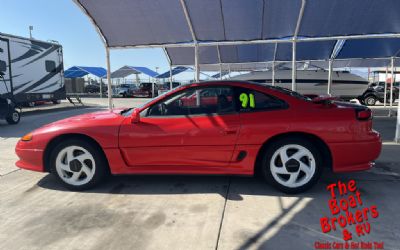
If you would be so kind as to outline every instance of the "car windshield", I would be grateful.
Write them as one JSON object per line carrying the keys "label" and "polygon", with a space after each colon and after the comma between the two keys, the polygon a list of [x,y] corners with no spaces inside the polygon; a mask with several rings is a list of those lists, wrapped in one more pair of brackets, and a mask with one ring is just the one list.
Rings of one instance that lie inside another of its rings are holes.
{"label": "car windshield", "polygon": [[[169,93],[170,92],[173,90],[170,90],[162,94],[157,96],[156,98],[152,99],[150,99],[138,107],[137,108],[141,108],[145,106],[151,102],[155,100],[155,101],[159,100]],[[122,111],[121,112],[120,114],[126,116],[130,116],[132,113],[134,108],[136,108],[136,107],[132,108],[129,108]]]}

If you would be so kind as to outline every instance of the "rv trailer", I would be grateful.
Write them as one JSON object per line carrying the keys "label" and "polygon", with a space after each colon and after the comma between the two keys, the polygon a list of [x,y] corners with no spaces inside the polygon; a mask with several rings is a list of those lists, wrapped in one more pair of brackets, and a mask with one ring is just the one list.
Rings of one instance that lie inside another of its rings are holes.
{"label": "rv trailer", "polygon": [[3,72],[5,84],[0,84],[0,98],[8,98],[13,100],[17,104],[31,103],[38,101],[52,101],[55,103],[62,99],[66,99],[66,95],[64,86],[62,46],[55,42],[49,42],[26,38],[0,33],[0,64],[6,65],[5,71]]}

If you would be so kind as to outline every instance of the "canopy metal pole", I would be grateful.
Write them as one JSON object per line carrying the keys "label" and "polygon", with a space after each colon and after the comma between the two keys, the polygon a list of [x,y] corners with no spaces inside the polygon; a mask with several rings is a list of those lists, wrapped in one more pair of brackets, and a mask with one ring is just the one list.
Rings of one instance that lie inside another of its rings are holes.
{"label": "canopy metal pole", "polygon": [[397,143],[400,143],[400,92],[399,90],[398,102],[397,115],[397,119],[396,130],[395,137],[394,141]]}
{"label": "canopy metal pole", "polygon": [[198,82],[199,82],[200,78],[199,60],[199,48],[197,44],[195,46],[195,81]]}
{"label": "canopy metal pole", "polygon": [[106,47],[106,56],[107,72],[107,76],[108,94],[108,103],[109,109],[111,109],[113,108],[112,99],[112,94],[111,81],[111,77],[110,60],[110,52],[108,47]]}
{"label": "canopy metal pole", "polygon": [[302,0],[302,4],[300,10],[297,21],[296,26],[292,40],[292,90],[295,91],[297,90],[296,78],[297,74],[296,57],[296,47],[297,37],[301,26],[302,20],[304,13],[305,6],[306,4],[306,0]]}
{"label": "canopy metal pole", "polygon": [[272,64],[272,78],[271,80],[272,86],[275,86],[275,66],[277,51],[278,44],[276,42],[275,44],[273,57]]}
{"label": "canopy metal pole", "polygon": [[329,59],[328,80],[327,94],[330,96],[332,95],[332,90],[331,92],[332,84],[332,74],[333,72],[332,67],[333,63],[333,59]]}
{"label": "canopy metal pole", "polygon": [[172,68],[171,64],[169,64],[170,74],[170,90],[174,89],[173,88],[172,77]]}
{"label": "canopy metal pole", "polygon": [[390,95],[390,102],[389,115],[391,118],[392,114],[393,100],[393,93],[394,77],[394,59],[392,56],[391,61],[391,78]]}
{"label": "canopy metal pole", "polygon": [[231,68],[229,64],[228,65],[228,72],[229,80],[231,77]]}
{"label": "canopy metal pole", "polygon": [[[369,38],[373,39],[392,38],[400,38],[400,33],[395,33],[393,34],[374,34],[352,35],[331,36],[323,37],[305,37],[295,38],[299,42],[308,42],[325,41],[348,40],[365,39]],[[259,40],[246,40],[225,41],[201,42],[201,46],[233,45],[250,44],[260,44],[283,43],[290,43],[293,41],[290,39],[263,39]],[[194,42],[187,42],[185,43],[175,43],[155,44],[137,45],[115,46],[110,46],[110,48],[115,49],[142,48],[159,48],[165,47],[169,48],[176,47],[193,47]]]}
{"label": "canopy metal pole", "polygon": [[385,78],[384,83],[384,107],[386,107],[387,97],[387,84],[388,70],[388,66],[386,66]]}
{"label": "canopy metal pole", "polygon": [[272,81],[271,82],[272,86],[275,86],[275,61],[273,61],[272,64],[272,80],[271,78]]}
{"label": "canopy metal pole", "polygon": [[294,40],[292,44],[292,90],[295,91],[297,90],[296,81],[297,66],[296,63],[296,41]]}
{"label": "canopy metal pole", "polygon": [[165,47],[163,48],[164,54],[165,54],[169,65],[170,73],[170,89],[172,89],[172,62],[170,57]]}
{"label": "canopy metal pole", "polygon": [[217,46],[217,53],[219,65],[220,73],[220,80],[222,80],[222,62],[221,58],[220,49],[218,45]]}

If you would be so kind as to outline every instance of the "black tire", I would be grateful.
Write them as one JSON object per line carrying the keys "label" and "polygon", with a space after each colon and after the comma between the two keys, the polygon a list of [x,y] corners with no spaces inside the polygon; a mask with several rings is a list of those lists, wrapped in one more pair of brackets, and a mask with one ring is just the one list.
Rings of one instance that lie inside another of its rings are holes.
{"label": "black tire", "polygon": [[11,125],[14,125],[19,123],[20,119],[20,113],[16,110],[14,109],[12,113],[7,117],[6,118],[7,123]]}
{"label": "black tire", "polygon": [[370,106],[374,106],[376,104],[377,98],[373,95],[369,95],[365,97],[364,100],[365,105]]}
{"label": "black tire", "polygon": [[[309,189],[316,184],[319,179],[321,175],[323,166],[323,162],[322,155],[315,145],[308,140],[304,138],[298,137],[286,137],[274,142],[267,147],[262,153],[262,159],[260,169],[262,175],[266,181],[279,190],[285,193],[292,194],[300,193],[305,191]],[[283,185],[276,180],[275,179],[271,171],[271,165],[270,167],[271,160],[276,151],[277,151],[284,146],[292,144],[299,145],[309,150],[313,156],[315,160],[315,170],[310,180],[304,184],[300,186],[296,187],[290,187]]]}
{"label": "black tire", "polygon": [[[86,190],[94,187],[106,178],[109,174],[109,169],[107,160],[100,148],[95,144],[85,140],[76,138],[78,139],[71,139],[63,141],[55,146],[53,150],[51,151],[48,164],[50,173],[54,174],[57,178],[64,186],[70,190],[79,191]],[[85,184],[81,185],[72,185],[64,181],[57,171],[56,166],[56,160],[59,153],[64,149],[70,146],[76,146],[81,147],[85,149],[92,155],[95,162],[95,169],[94,174],[90,181]]]}

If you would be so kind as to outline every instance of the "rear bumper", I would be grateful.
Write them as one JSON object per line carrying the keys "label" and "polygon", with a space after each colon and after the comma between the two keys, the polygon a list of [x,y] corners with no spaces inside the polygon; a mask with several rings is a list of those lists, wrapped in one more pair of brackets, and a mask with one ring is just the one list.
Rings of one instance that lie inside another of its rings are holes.
{"label": "rear bumper", "polygon": [[39,149],[34,149],[26,148],[25,142],[18,141],[15,151],[19,159],[16,163],[16,166],[20,168],[35,171],[44,172],[43,161],[43,150]]}
{"label": "rear bumper", "polygon": [[333,162],[333,172],[347,172],[367,170],[373,166],[373,161],[379,157],[382,147],[381,139],[379,133],[373,132],[371,135],[371,139],[367,141],[352,142],[342,143],[331,143],[330,146]]}

